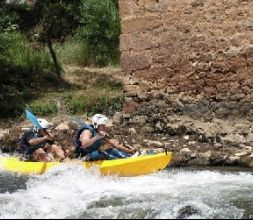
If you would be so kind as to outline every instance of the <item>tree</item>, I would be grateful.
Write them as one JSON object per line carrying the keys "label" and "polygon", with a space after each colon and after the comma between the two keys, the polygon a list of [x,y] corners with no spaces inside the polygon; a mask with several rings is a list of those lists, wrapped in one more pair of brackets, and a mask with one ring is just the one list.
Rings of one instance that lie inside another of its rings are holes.
{"label": "tree", "polygon": [[89,55],[89,64],[94,64],[104,66],[108,64],[112,61],[114,61],[114,64],[118,63],[119,57],[119,47],[120,25],[119,13],[117,6],[117,0],[83,0],[81,7],[81,19],[80,17],[81,24],[78,33],[82,43],[85,44],[86,49]]}
{"label": "tree", "polygon": [[34,17],[38,18],[37,28],[36,29],[39,35],[39,41],[46,43],[53,59],[57,76],[60,77],[61,75],[61,67],[58,61],[56,53],[53,47],[53,42],[55,41],[60,42],[64,42],[67,36],[71,34],[74,29],[78,26],[78,11],[80,0],[37,0],[33,6]]}

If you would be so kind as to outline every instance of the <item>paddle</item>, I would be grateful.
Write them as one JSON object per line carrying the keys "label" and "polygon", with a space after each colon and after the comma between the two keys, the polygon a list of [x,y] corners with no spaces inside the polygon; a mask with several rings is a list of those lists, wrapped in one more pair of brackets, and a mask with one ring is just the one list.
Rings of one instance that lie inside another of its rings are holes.
{"label": "paddle", "polygon": [[30,111],[29,110],[25,110],[26,116],[26,117],[32,124],[40,129],[42,129],[42,127],[38,121],[37,117]]}
{"label": "paddle", "polygon": [[[27,110],[25,110],[26,116],[27,119],[35,126],[40,129],[43,129],[39,122],[37,118],[31,111]],[[44,130],[48,136],[50,136],[47,130]]]}

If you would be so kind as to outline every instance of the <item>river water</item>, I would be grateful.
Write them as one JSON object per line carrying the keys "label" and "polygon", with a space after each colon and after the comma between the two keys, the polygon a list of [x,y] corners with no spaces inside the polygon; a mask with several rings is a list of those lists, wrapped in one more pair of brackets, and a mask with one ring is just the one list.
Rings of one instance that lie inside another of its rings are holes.
{"label": "river water", "polygon": [[0,170],[0,218],[6,219],[9,218],[66,218],[87,219],[102,218],[106,219],[113,218],[127,219],[146,218],[164,219],[183,218],[203,218],[224,218],[228,219],[253,218],[253,172],[250,170],[244,170],[217,168],[199,170],[195,169],[175,169],[169,168],[162,172],[146,176],[130,178],[108,177],[100,177],[96,171],[85,171],[81,168],[73,165],[68,167],[62,166],[57,168],[42,176],[34,176],[26,177],[7,173]]}

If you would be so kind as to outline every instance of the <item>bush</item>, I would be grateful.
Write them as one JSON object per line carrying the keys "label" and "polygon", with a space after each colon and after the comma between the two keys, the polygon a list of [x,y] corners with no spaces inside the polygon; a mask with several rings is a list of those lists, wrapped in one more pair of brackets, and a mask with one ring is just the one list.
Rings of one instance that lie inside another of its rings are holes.
{"label": "bush", "polygon": [[0,95],[0,104],[1,108],[0,117],[2,118],[16,115],[21,113],[26,103],[30,100],[35,98],[33,93],[37,93],[42,89],[43,81],[42,79],[48,75],[53,67],[50,59],[50,55],[45,50],[39,51],[35,50],[30,47],[25,37],[21,34],[17,32],[11,32],[9,33],[1,33],[0,36],[0,88],[1,86]]}
{"label": "bush", "polygon": [[99,66],[114,65],[118,64],[120,55],[119,47],[120,25],[119,12],[114,0],[83,0],[81,10],[81,25],[76,34],[76,38],[82,46],[83,55],[82,53],[83,61],[83,65],[95,65]]}
{"label": "bush", "polygon": [[99,88],[92,87],[84,92],[74,93],[68,93],[65,98],[66,102],[67,108],[71,114],[87,114],[92,115],[96,113],[101,112],[99,113],[109,114],[115,111],[120,111],[122,108],[124,99],[122,90],[118,89],[108,88]]}
{"label": "bush", "polygon": [[58,110],[56,102],[52,100],[43,100],[43,99],[41,100],[32,102],[30,105],[28,105],[29,108],[33,113],[37,115],[46,116],[59,113],[58,112]]}

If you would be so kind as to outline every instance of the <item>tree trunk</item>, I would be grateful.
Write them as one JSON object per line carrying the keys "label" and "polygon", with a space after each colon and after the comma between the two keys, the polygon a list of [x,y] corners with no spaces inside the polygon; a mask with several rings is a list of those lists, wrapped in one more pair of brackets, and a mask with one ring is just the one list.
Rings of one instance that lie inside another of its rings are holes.
{"label": "tree trunk", "polygon": [[51,39],[47,39],[49,40],[47,42],[50,53],[54,62],[54,64],[57,76],[60,78],[61,78],[61,68],[58,61],[57,56],[53,48]]}

